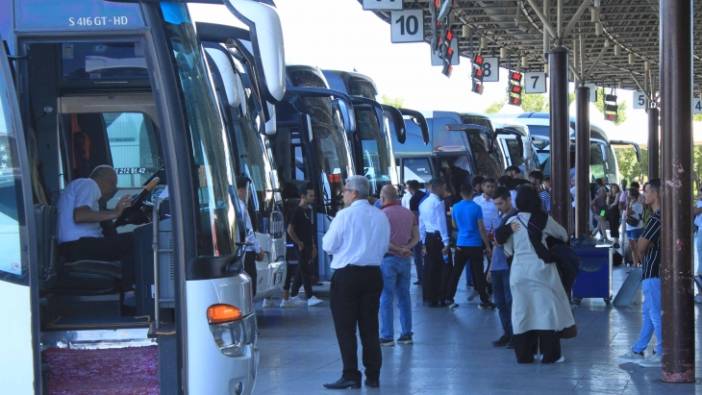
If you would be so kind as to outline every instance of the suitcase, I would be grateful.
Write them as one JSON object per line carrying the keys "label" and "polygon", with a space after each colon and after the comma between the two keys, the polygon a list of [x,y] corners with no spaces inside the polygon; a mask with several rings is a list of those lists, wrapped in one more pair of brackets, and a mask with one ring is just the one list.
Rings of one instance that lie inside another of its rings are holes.
{"label": "suitcase", "polygon": [[625,307],[631,305],[638,293],[642,280],[642,268],[634,268],[628,273],[626,278],[614,299],[613,304],[618,307]]}

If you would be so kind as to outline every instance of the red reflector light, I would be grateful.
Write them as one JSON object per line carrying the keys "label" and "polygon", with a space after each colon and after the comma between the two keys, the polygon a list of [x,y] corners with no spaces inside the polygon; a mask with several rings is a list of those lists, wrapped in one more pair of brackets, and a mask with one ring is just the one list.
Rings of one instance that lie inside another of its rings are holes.
{"label": "red reflector light", "polygon": [[520,106],[521,104],[521,98],[519,97],[510,97],[509,100],[509,104],[512,105]]}
{"label": "red reflector light", "polygon": [[516,82],[521,82],[522,78],[522,73],[516,72],[512,72],[510,76],[510,79]]}
{"label": "red reflector light", "polygon": [[450,30],[448,30],[446,34],[446,39],[449,43],[453,38],[453,32]]}
{"label": "red reflector light", "polygon": [[510,91],[512,92],[510,93],[521,94],[522,92],[522,87],[519,85],[512,85]]}
{"label": "red reflector light", "polygon": [[473,62],[475,65],[482,66],[484,63],[484,59],[482,55],[478,54],[479,55],[475,55]]}

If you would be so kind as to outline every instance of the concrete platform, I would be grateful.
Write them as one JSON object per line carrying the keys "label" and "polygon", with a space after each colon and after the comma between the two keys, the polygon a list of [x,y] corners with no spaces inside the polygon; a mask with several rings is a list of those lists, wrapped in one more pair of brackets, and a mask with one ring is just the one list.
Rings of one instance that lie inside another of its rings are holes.
{"label": "concrete platform", "polygon": [[[383,363],[380,389],[345,390],[340,393],[397,394],[434,394],[438,395],[461,394],[491,395],[544,394],[646,394],[657,395],[702,394],[702,379],[695,384],[677,385],[662,383],[660,369],[640,367],[634,364],[619,365],[616,357],[626,352],[638,336],[640,325],[640,304],[625,308],[607,307],[602,300],[586,299],[574,310],[579,332],[578,338],[563,341],[563,351],[567,362],[555,365],[518,365],[511,350],[493,348],[491,344],[500,334],[497,312],[479,310],[476,303],[468,303],[463,279],[456,299],[460,305],[456,310],[423,308],[416,297],[417,286],[412,285],[415,345],[383,348]],[[340,377],[341,363],[328,302],[316,307],[281,309],[277,307],[259,310],[260,345],[261,355],[255,394],[266,395],[290,395],[329,394],[336,392],[322,388],[323,383],[334,381]],[[700,355],[700,332],[698,328],[697,377],[702,378]],[[615,284],[620,284],[625,274],[624,269],[615,269]]]}

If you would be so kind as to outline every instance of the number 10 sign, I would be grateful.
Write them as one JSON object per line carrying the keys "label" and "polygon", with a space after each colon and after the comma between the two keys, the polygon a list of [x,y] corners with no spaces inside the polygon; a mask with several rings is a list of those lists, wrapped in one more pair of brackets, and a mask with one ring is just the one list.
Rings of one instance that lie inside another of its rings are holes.
{"label": "number 10 sign", "polygon": [[391,14],[391,43],[423,42],[424,38],[423,23],[423,10],[419,9],[412,9],[414,10],[392,11]]}

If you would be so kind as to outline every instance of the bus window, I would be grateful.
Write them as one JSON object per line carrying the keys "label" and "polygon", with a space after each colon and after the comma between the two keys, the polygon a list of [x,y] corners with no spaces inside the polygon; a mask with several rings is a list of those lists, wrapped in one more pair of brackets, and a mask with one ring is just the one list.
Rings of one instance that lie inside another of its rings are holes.
{"label": "bus window", "polygon": [[509,153],[509,157],[511,161],[511,165],[517,166],[522,165],[524,161],[523,154],[523,148],[519,141],[517,136],[517,138],[507,138],[504,140],[507,147]]}
{"label": "bus window", "polygon": [[0,256],[0,279],[7,280],[18,280],[25,276],[27,270],[22,263],[20,233],[20,228],[23,224],[20,171],[17,161],[17,148],[11,121],[10,108],[7,99],[9,95],[2,84],[0,84]]}
{"label": "bus window", "polygon": [[374,196],[378,196],[382,187],[386,184],[391,183],[390,172],[394,169],[391,163],[386,163],[390,159],[385,153],[389,151],[383,130],[379,128],[374,110],[362,108],[356,109],[358,129],[357,133],[360,141],[361,156],[363,167],[363,175],[369,179],[370,183],[370,189],[369,193]]}
{"label": "bus window", "polygon": [[591,178],[593,181],[600,178],[604,179],[606,175],[605,163],[605,159],[600,144],[595,142],[591,142],[590,147],[590,168]]}
{"label": "bus window", "polygon": [[486,133],[472,132],[467,132],[476,167],[477,174],[486,177],[495,178],[495,179],[501,175],[503,170],[500,161],[496,156],[497,152],[490,153],[485,139],[488,135]]}
{"label": "bus window", "polygon": [[112,160],[112,164],[118,175],[118,189],[140,189],[145,182],[155,173],[161,169],[162,163],[158,142],[158,137],[150,120],[142,113],[117,112],[113,113],[103,113],[102,115],[106,129]]}
{"label": "bus window", "polygon": [[423,183],[429,182],[432,178],[432,174],[430,162],[428,158],[406,158],[402,160],[404,178],[404,182],[412,180],[416,180]]}

